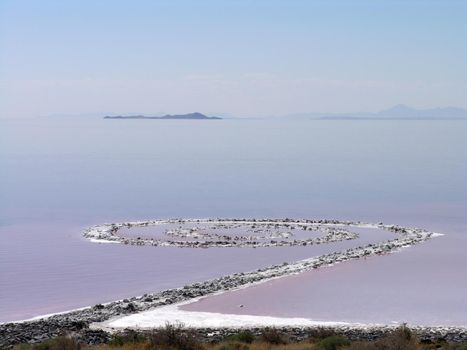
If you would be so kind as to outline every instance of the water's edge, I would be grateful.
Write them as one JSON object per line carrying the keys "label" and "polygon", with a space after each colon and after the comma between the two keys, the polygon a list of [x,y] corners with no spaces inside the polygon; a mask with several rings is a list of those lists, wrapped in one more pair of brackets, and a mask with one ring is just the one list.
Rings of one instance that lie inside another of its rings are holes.
{"label": "water's edge", "polygon": [[[62,334],[66,332],[77,332],[81,334],[93,334],[101,332],[116,331],[111,329],[102,322],[166,305],[170,305],[212,294],[228,291],[249,286],[285,276],[364,257],[392,253],[409,246],[423,242],[440,234],[421,229],[401,227],[397,225],[373,224],[333,220],[323,220],[313,221],[309,220],[289,221],[273,219],[268,219],[264,221],[281,223],[285,222],[327,225],[344,225],[358,227],[372,227],[390,231],[399,236],[395,239],[375,244],[371,244],[319,256],[290,263],[275,265],[249,272],[232,274],[198,283],[189,284],[181,288],[172,289],[104,304],[22,322],[0,324],[0,346],[9,346],[20,343],[35,342]],[[435,334],[439,337],[455,334],[463,339],[467,339],[467,328],[459,327],[416,327],[417,332],[425,334]],[[341,329],[363,330],[366,335],[369,329],[393,329],[393,326],[343,325],[333,327]],[[96,240],[100,239],[96,235],[88,236],[91,229],[85,232],[85,236]],[[110,224],[105,227],[112,228],[115,224]],[[104,235],[103,240],[109,237]],[[87,340],[92,342],[92,337]]]}

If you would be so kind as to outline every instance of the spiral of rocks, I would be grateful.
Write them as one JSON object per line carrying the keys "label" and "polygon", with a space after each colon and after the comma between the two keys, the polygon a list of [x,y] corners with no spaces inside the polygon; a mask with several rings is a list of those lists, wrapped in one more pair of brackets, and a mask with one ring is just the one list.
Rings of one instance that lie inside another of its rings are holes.
{"label": "spiral of rocks", "polygon": [[[333,220],[289,220],[265,219],[261,220],[241,219],[212,219],[201,222],[213,222],[225,224],[231,222],[274,224],[279,222],[301,226],[330,227],[337,226],[377,228],[389,231],[395,234],[396,238],[378,243],[359,246],[290,263],[286,262],[248,272],[237,273],[187,285],[177,288],[112,302],[103,305],[101,304],[36,320],[14,323],[0,324],[0,348],[7,348],[19,343],[33,343],[64,334],[75,334],[89,344],[104,342],[110,337],[109,332],[99,327],[100,323],[117,316],[130,314],[180,302],[223,291],[231,290],[288,275],[295,274],[346,261],[358,259],[364,257],[391,253],[405,247],[420,243],[439,234],[422,229],[402,227],[397,225],[373,224]],[[134,223],[106,224],[87,229],[84,234],[87,238],[99,241],[110,241],[124,243],[126,239],[116,235],[118,229],[130,225],[138,225],[143,226],[167,221],[158,220]],[[415,331],[425,337],[439,338],[454,341],[467,341],[467,329],[455,327],[416,327]],[[359,326],[353,327],[335,326],[335,330],[353,334],[354,338],[367,339],[394,328],[392,327],[379,327],[375,328]],[[227,333],[232,330],[218,329],[205,331],[206,336]],[[288,329],[302,335],[307,328],[295,328]],[[177,222],[187,222],[187,219],[177,219]],[[188,222],[197,222],[195,218]]]}
{"label": "spiral of rocks", "polygon": [[[158,220],[104,224],[91,227],[83,233],[84,237],[95,241],[120,243],[130,245],[170,246],[191,248],[236,247],[240,248],[249,247],[269,247],[304,246],[330,243],[345,240],[350,240],[358,238],[358,234],[350,231],[344,227],[353,224],[349,222],[339,222],[335,220],[299,220],[277,219],[170,219],[168,220]],[[178,227],[165,230],[166,239],[142,237],[128,237],[121,233],[122,228],[137,228],[162,225],[178,225]],[[295,238],[294,230],[301,230],[307,233],[314,232],[323,232],[324,236],[301,239]],[[215,230],[219,231],[232,230],[239,230],[236,234],[225,234],[214,232]],[[196,225],[193,227],[182,227],[187,225]],[[254,233],[246,236],[245,232]],[[178,238],[178,240],[171,239],[173,237]],[[186,238],[190,240],[181,240]]]}

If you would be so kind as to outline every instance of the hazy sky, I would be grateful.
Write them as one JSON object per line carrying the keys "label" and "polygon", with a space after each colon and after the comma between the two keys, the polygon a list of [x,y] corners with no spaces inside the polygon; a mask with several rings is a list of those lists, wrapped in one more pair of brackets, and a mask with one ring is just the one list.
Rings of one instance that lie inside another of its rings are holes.
{"label": "hazy sky", "polygon": [[30,0],[0,0],[0,117],[28,117],[60,113],[73,114],[96,112],[115,113],[174,113],[196,111],[211,113],[227,113],[239,116],[263,116],[315,111],[372,111],[403,103],[422,108],[449,106],[467,107],[467,1],[446,0],[293,1],[166,1]]}

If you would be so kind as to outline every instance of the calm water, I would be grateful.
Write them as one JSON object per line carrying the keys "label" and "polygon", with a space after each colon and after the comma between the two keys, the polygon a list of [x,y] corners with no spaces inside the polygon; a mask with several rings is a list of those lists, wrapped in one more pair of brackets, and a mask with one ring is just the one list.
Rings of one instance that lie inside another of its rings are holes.
{"label": "calm water", "polygon": [[[0,121],[0,321],[20,319],[181,285],[189,282],[284,261],[300,259],[317,253],[305,248],[258,249],[254,251],[242,249],[183,250],[91,244],[80,237],[82,228],[97,223],[137,219],[176,217],[281,217],[332,218],[396,223],[419,226],[448,233],[445,237],[389,257],[339,265],[317,275],[305,274],[295,278],[290,293],[281,293],[280,281],[261,292],[262,297],[252,296],[250,306],[244,310],[252,313],[312,317],[319,319],[360,319],[377,321],[383,311],[391,320],[403,317],[397,311],[407,307],[414,320],[467,324],[467,278],[460,267],[467,265],[467,123],[462,121],[267,121],[261,120],[171,121],[67,120]],[[271,310],[269,300],[282,300]],[[326,300],[331,304],[339,301],[343,304],[325,308]],[[215,310],[220,304],[205,306]],[[230,310],[227,300],[222,307]]]}

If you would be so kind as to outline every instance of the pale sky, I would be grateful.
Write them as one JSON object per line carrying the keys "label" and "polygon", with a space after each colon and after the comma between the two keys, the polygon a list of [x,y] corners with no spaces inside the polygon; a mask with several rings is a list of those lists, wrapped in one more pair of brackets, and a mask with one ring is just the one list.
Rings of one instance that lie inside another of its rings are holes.
{"label": "pale sky", "polygon": [[0,118],[22,118],[53,114],[116,113],[182,113],[196,111],[207,113],[222,113],[244,117],[280,115],[307,112],[333,112],[376,111],[401,103],[420,108],[455,106],[467,108],[467,1],[445,0],[432,1],[428,0],[285,1],[175,1],[131,0],[126,1],[64,0],[0,0]]}

